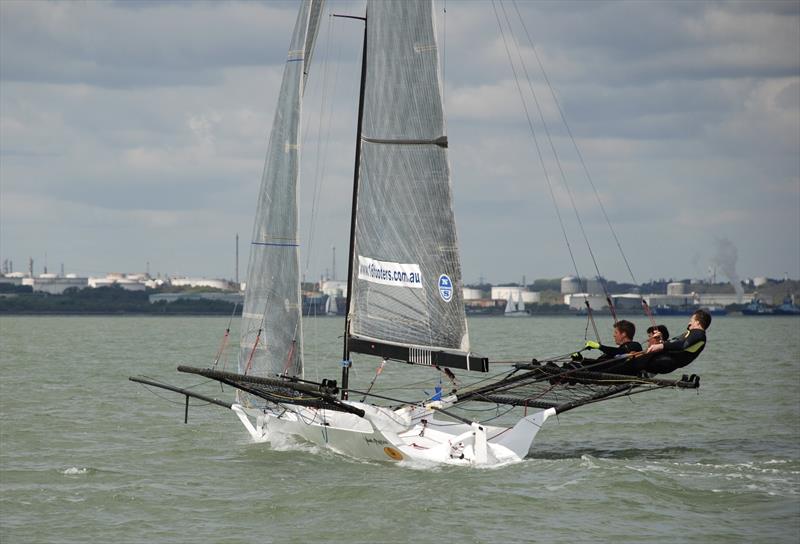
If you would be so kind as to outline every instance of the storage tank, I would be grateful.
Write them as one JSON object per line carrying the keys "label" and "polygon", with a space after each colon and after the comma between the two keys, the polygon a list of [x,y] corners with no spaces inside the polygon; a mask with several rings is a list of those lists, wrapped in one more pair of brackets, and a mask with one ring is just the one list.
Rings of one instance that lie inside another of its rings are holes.
{"label": "storage tank", "polygon": [[483,293],[480,289],[464,287],[463,290],[463,298],[465,301],[470,300],[479,300],[483,298]]}
{"label": "storage tank", "polygon": [[596,295],[603,294],[604,292],[601,279],[597,277],[587,280],[587,293],[591,295]]}
{"label": "storage tank", "polygon": [[561,281],[561,294],[572,294],[581,292],[581,283],[579,279],[575,277],[571,276],[566,276]]}
{"label": "storage tank", "polygon": [[516,286],[494,286],[491,290],[491,300],[516,300],[520,298],[522,289]]}
{"label": "storage tank", "polygon": [[667,286],[667,295],[671,295],[675,296],[684,295],[687,293],[687,287],[685,283],[681,282],[670,282]]}
{"label": "storage tank", "polygon": [[541,296],[540,292],[530,291],[522,291],[522,301],[526,304],[539,304],[541,301]]}

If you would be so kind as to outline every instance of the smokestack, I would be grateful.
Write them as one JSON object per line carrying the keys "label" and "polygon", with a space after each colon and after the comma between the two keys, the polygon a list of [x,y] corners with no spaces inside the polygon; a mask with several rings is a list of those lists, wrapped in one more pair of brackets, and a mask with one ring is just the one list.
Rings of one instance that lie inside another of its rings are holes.
{"label": "smokestack", "polygon": [[714,257],[712,259],[712,264],[726,277],[733,286],[737,295],[737,302],[741,304],[744,292],[741,282],[736,271],[736,263],[738,259],[738,253],[734,244],[728,238],[716,238],[715,243],[716,249]]}
{"label": "smokestack", "polygon": [[331,273],[332,275],[330,279],[336,280],[336,263],[335,250],[335,246],[332,246],[332,264]]}
{"label": "smokestack", "polygon": [[32,257],[29,257],[29,261],[28,276],[32,278],[33,276],[33,274],[34,262]]}
{"label": "smokestack", "polygon": [[235,282],[238,286],[239,282],[239,236],[236,232],[235,241]]}

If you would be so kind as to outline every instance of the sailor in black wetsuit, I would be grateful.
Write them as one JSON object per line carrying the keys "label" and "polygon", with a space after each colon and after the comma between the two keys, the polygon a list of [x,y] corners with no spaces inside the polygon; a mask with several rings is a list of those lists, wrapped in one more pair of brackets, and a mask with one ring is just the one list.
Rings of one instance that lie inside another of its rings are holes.
{"label": "sailor in black wetsuit", "polygon": [[648,337],[647,340],[647,345],[648,349],[651,345],[663,343],[667,339],[669,339],[669,332],[666,326],[661,324],[648,327],[647,332]]}
{"label": "sailor in black wetsuit", "polygon": [[[598,349],[603,352],[602,356],[595,360],[583,360],[584,366],[589,365],[591,371],[602,372],[616,372],[617,367],[625,364],[627,359],[620,361],[617,357],[630,353],[641,352],[642,348],[641,344],[633,340],[636,331],[634,323],[624,320],[620,320],[614,324],[613,334],[614,340],[617,345],[616,347],[607,346],[591,341],[586,342],[586,348],[591,349]],[[602,361],[608,361],[608,364],[597,364]]]}
{"label": "sailor in black wetsuit", "polygon": [[637,374],[643,370],[649,373],[664,374],[672,372],[677,369],[686,366],[695,360],[703,350],[706,344],[706,337],[705,330],[709,327],[711,320],[711,315],[704,310],[697,310],[690,319],[686,333],[662,343],[650,346],[645,355],[635,358],[625,365],[623,370],[614,371],[627,374]]}

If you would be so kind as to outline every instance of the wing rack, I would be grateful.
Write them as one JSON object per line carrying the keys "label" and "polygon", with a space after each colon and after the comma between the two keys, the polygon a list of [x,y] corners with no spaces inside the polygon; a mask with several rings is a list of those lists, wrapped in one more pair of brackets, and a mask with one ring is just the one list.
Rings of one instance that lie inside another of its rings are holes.
{"label": "wing rack", "polygon": [[579,367],[559,366],[552,362],[544,363],[515,363],[515,370],[502,379],[481,387],[459,391],[457,403],[474,402],[483,402],[548,409],[555,408],[558,414],[588,404],[613,398],[666,388],[676,388],[695,389],[699,388],[699,378],[695,374],[691,378],[684,376],[679,380],[669,380],[646,377],[595,372]]}
{"label": "wing rack", "polygon": [[268,378],[207,369],[184,366],[179,366],[177,371],[200,375],[221,382],[244,392],[274,403],[298,405],[351,413],[363,417],[364,411],[341,402],[336,396],[338,389],[335,381],[311,382],[294,378]]}

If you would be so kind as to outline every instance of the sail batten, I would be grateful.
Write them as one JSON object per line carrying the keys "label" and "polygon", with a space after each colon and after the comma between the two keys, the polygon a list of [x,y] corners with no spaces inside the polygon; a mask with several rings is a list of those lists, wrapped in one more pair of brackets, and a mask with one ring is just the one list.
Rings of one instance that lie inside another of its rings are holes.
{"label": "sail batten", "polygon": [[442,136],[432,139],[408,139],[396,138],[392,139],[384,138],[373,138],[362,135],[362,141],[370,143],[393,145],[436,145],[440,147],[447,148],[448,146],[448,141],[446,136]]}
{"label": "sail batten", "polygon": [[432,2],[428,0],[368,2],[366,78],[362,135],[360,141],[359,189],[356,213],[352,280],[353,292],[349,318],[351,338],[369,338],[382,345],[429,349],[435,352],[469,352],[469,340],[463,302],[461,270],[453,211],[451,184],[439,76],[439,62],[434,30]]}

